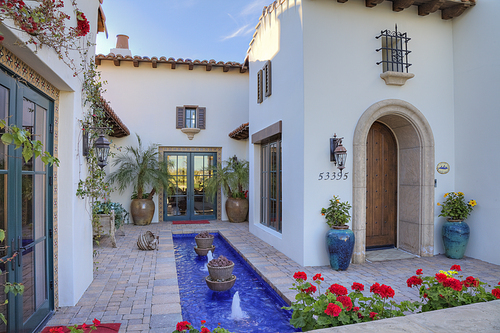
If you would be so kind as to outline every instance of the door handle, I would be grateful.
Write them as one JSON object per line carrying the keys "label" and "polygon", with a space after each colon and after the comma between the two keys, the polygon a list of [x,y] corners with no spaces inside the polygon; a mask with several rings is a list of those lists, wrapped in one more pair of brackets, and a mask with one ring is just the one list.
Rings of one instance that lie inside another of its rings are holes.
{"label": "door handle", "polygon": [[17,254],[17,251],[14,251],[14,239],[11,239],[11,248],[12,252],[11,259],[11,270],[14,271],[15,269],[15,262],[16,258],[15,258]]}
{"label": "door handle", "polygon": [[22,246],[22,240],[21,236],[18,236],[18,258],[19,256],[18,263],[18,267],[22,267],[23,251],[27,249],[26,248]]}

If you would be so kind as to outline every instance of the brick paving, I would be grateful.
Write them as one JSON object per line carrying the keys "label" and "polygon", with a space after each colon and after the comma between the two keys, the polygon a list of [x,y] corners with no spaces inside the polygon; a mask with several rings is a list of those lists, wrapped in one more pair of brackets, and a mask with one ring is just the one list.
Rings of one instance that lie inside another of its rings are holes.
{"label": "brick paving", "polygon": [[[248,223],[231,223],[212,220],[210,224],[198,225],[173,225],[167,222],[162,222],[146,226],[124,225],[125,236],[116,236],[117,248],[111,248],[110,239],[104,236],[97,249],[94,279],[76,306],[58,308],[46,326],[63,326],[86,323],[90,324],[95,317],[104,323],[121,323],[120,332],[132,332],[171,333],[175,328],[175,324],[182,319],[173,245],[172,234],[179,233],[197,233],[204,230],[212,232],[218,231],[277,292],[287,301],[294,299],[295,293],[289,289],[293,281],[292,274],[297,271],[305,271],[310,278],[317,273],[321,273],[325,279],[322,290],[333,283],[338,283],[350,288],[353,282],[358,282],[368,286],[376,282],[389,285],[395,290],[395,301],[418,300],[418,290],[406,287],[406,279],[415,274],[416,268],[422,268],[425,275],[433,274],[440,270],[447,270],[454,264],[460,264],[465,275],[472,275],[491,285],[496,285],[500,279],[500,266],[470,258],[454,260],[438,255],[431,258],[418,258],[351,264],[348,270],[343,272],[332,271],[329,266],[307,267],[302,266],[248,232]],[[136,245],[137,237],[148,230],[160,236],[159,251],[140,251]]]}

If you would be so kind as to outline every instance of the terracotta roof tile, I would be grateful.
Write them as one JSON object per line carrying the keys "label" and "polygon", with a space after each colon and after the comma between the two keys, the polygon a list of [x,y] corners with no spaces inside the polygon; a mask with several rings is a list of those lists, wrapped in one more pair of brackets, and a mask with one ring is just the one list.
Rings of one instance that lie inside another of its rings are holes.
{"label": "terracotta roof tile", "polygon": [[111,136],[119,138],[130,135],[130,131],[129,130],[114,111],[113,110],[107,101],[102,97],[101,96],[101,101],[103,104],[107,120],[110,124],[113,132],[109,135]]}
{"label": "terracotta roof tile", "polygon": [[249,124],[248,122],[241,125],[229,134],[229,137],[238,140],[243,140],[248,139],[249,135]]}
{"label": "terracotta roof tile", "polygon": [[157,68],[159,63],[170,64],[171,68],[175,69],[177,65],[187,65],[191,71],[194,66],[205,66],[206,71],[211,71],[213,67],[222,67],[224,72],[227,72],[231,69],[238,69],[242,73],[246,73],[248,68],[247,64],[243,63],[243,64],[236,62],[227,62],[211,60],[195,60],[179,58],[177,59],[171,57],[167,59],[165,56],[158,57],[154,56],[150,58],[146,56],[142,57],[137,55],[133,57],[128,55],[124,56],[117,54],[110,53],[107,55],[99,54],[94,57],[97,65],[101,65],[101,62],[108,60],[113,61],[116,66],[120,66],[121,61],[132,61],[135,67],[139,67],[139,63],[151,63],[152,68]]}

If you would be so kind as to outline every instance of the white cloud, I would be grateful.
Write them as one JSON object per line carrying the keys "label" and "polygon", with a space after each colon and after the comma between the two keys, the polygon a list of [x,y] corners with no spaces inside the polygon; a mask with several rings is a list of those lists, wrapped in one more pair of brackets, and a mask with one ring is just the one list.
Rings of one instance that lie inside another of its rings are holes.
{"label": "white cloud", "polygon": [[227,36],[222,37],[222,40],[225,40],[240,36],[243,36],[247,34],[253,30],[254,29],[247,29],[249,26],[249,24],[247,24],[242,27],[239,28],[235,31],[229,35]]}

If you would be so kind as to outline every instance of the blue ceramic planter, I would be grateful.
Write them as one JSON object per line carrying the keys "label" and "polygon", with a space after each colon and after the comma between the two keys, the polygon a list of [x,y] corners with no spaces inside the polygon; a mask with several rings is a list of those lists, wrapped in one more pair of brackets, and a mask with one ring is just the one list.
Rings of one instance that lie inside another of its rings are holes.
{"label": "blue ceramic planter", "polygon": [[330,262],[331,268],[338,271],[341,270],[347,270],[350,263],[353,251],[354,246],[355,238],[353,231],[349,229],[330,229],[327,234],[327,245],[330,258]]}
{"label": "blue ceramic planter", "polygon": [[448,221],[444,224],[442,228],[442,232],[443,242],[445,250],[445,255],[449,258],[455,259],[459,259],[463,258],[467,245],[469,238],[470,233],[470,229],[467,223],[459,220],[457,220],[452,222]]}

